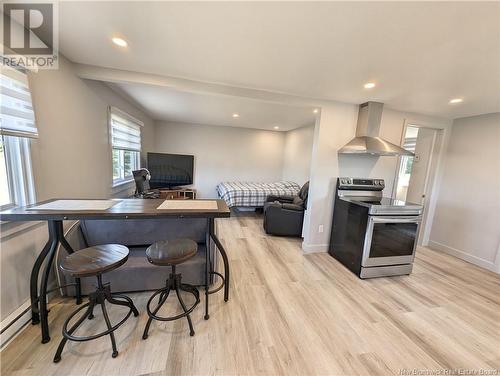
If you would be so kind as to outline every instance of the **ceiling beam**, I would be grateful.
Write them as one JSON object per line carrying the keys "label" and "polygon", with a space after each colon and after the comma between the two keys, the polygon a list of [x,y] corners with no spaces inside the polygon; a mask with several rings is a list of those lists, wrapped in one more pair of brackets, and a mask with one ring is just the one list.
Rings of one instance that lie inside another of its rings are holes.
{"label": "ceiling beam", "polygon": [[322,99],[301,97],[288,94],[268,91],[258,89],[238,87],[174,77],[109,68],[83,64],[74,64],[75,71],[78,77],[85,79],[114,83],[134,84],[151,85],[163,87],[167,87],[183,91],[205,94],[242,97],[256,100],[289,105],[316,107],[339,102],[327,101]]}

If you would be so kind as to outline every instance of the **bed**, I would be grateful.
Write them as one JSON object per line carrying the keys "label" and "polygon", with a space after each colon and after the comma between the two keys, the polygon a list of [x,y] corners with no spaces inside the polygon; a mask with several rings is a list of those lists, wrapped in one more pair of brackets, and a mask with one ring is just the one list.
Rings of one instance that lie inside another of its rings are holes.
{"label": "bed", "polygon": [[268,195],[297,195],[301,187],[297,183],[288,181],[282,181],[280,182],[263,183],[259,182],[222,182],[217,185],[216,189],[219,197],[225,201],[229,207],[263,207],[266,199]]}

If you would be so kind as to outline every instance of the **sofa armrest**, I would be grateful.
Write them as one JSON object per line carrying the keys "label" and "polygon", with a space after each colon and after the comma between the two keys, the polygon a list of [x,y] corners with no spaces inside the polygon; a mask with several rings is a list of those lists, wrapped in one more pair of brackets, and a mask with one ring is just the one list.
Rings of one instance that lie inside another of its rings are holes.
{"label": "sofa armrest", "polygon": [[270,195],[266,197],[266,202],[273,202],[277,201],[281,203],[292,203],[294,198],[294,196],[284,195],[280,196],[276,195]]}

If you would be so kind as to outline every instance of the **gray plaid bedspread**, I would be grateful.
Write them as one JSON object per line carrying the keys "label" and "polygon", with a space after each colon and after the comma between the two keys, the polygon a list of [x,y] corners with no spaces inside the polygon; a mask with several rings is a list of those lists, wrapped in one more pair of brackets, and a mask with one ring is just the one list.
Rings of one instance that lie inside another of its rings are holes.
{"label": "gray plaid bedspread", "polygon": [[254,182],[223,182],[217,185],[216,189],[219,197],[225,201],[229,207],[260,207],[264,206],[265,201],[268,195],[297,195],[301,187],[297,183],[285,181],[285,182],[262,183]]}

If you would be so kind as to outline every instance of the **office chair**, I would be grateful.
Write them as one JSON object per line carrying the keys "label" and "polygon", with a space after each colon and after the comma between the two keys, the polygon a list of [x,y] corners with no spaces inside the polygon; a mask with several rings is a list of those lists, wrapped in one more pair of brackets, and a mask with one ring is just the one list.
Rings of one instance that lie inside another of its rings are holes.
{"label": "office chair", "polygon": [[151,177],[150,173],[146,168],[142,168],[139,170],[133,170],[133,175],[136,187],[136,191],[135,192],[134,197],[143,198],[159,198],[159,192],[155,191],[150,191],[150,186],[149,181]]}

